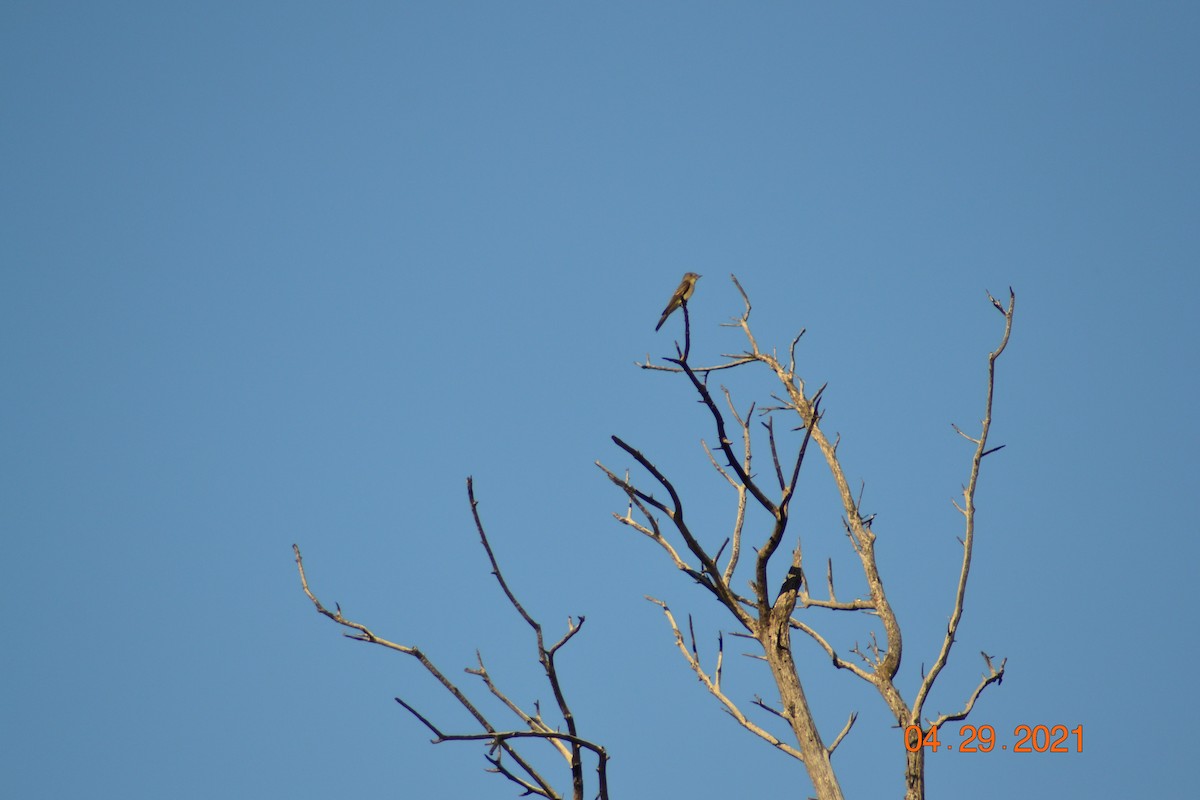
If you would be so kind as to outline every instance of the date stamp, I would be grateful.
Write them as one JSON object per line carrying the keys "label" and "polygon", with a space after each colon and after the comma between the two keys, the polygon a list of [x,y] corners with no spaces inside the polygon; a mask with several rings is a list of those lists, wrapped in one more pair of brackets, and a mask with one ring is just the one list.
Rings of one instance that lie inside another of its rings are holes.
{"label": "date stamp", "polygon": [[[1013,743],[999,743],[999,750],[1017,753],[1083,753],[1083,725],[1070,729],[1064,725],[1017,725],[1013,732]],[[926,732],[916,725],[909,725],[905,730],[905,747],[911,752],[916,752],[923,747],[935,752],[942,749],[967,753],[984,753],[996,751],[998,744],[994,728],[990,725],[977,726],[968,724],[960,727],[959,732],[960,741],[956,744],[939,740],[937,726],[931,726]]]}

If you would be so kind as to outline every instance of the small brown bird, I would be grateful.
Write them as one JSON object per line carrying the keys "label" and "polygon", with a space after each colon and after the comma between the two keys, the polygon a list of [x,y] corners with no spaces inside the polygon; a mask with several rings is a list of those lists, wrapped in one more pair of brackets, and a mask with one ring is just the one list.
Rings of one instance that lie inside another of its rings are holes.
{"label": "small brown bird", "polygon": [[686,272],[663,312],[655,330],[659,330],[671,314],[691,297],[695,289],[696,281],[702,276],[692,272]]}

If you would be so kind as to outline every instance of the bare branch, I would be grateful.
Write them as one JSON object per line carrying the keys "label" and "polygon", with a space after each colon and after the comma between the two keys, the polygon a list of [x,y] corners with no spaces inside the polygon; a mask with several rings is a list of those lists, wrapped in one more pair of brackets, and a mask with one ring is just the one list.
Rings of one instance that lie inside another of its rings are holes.
{"label": "bare branch", "polygon": [[[790,503],[811,436],[811,432],[807,430],[798,452],[790,481],[787,486],[782,488],[783,494],[779,505],[774,508],[776,522],[767,541],[758,552],[755,567],[755,583],[758,588],[760,619],[765,615],[767,607],[766,585],[767,581],[767,569],[769,561],[780,545],[789,520]],[[777,593],[777,600],[786,594],[792,607],[785,609],[776,607],[776,612],[787,616],[791,615],[798,597],[801,578],[801,552],[798,546],[793,553],[792,569]],[[780,473],[781,487],[784,481]],[[778,459],[775,465],[778,471]]]}
{"label": "bare branch", "polygon": [[523,730],[514,730],[510,731],[498,731],[494,733],[464,734],[440,734],[440,741],[505,741],[511,739],[527,738],[540,739],[561,739],[587,750],[598,753],[604,749],[585,739],[558,732],[547,732]]}
{"label": "bare branch", "polygon": [[[1015,304],[1015,296],[1010,289],[1008,308],[1004,311],[1005,327],[999,346],[988,355],[987,387],[984,416],[982,422],[980,436],[976,439],[963,435],[976,444],[971,464],[970,477],[963,494],[964,504],[959,508],[965,519],[965,530],[963,540],[963,555],[953,608],[941,649],[934,663],[922,681],[912,708],[912,719],[919,718],[931,688],[947,662],[963,612],[966,587],[971,565],[975,528],[975,506],[974,501],[982,460],[987,449],[987,441],[992,421],[996,362],[1007,346],[1011,334]],[[996,307],[1000,308],[999,302],[989,294],[989,298]]]}
{"label": "bare branch", "polygon": [[761,708],[771,714],[782,719],[786,720],[786,717],[777,709],[766,703],[759,695],[755,695],[753,699],[753,704]]}
{"label": "bare branch", "polygon": [[731,280],[737,289],[743,300],[745,309],[739,321],[742,323],[748,323],[752,307],[751,303],[748,296],[735,275],[730,275]]}
{"label": "bare branch", "polygon": [[988,674],[984,675],[962,710],[955,714],[939,716],[933,724],[939,726],[947,722],[963,720],[967,717],[984,689],[992,683],[1000,684],[1003,678],[1007,659],[1002,659],[998,667],[993,665],[991,657],[985,653],[981,653],[988,668]]}
{"label": "bare branch", "polygon": [[[628,478],[621,479],[598,460],[595,464],[608,476],[611,481],[622,488],[630,498],[631,506],[636,506],[639,511],[650,524],[649,528],[634,520],[630,512],[625,516],[612,514],[619,522],[633,528],[652,540],[664,549],[677,568],[686,573],[703,585],[708,586],[708,578],[685,562],[674,548],[662,534],[657,520],[643,504],[642,499],[645,495],[634,487]],[[665,513],[670,514],[662,504],[649,498],[656,508],[661,508]]]}
{"label": "bare branch", "polygon": [[678,363],[690,380],[713,418],[718,436],[718,444],[726,458],[728,464],[735,472],[741,481],[764,509],[774,516],[777,515],[777,508],[742,466],[732,452],[731,441],[728,436],[724,418],[712,397],[706,385],[698,379],[695,373],[685,361],[679,361]]}
{"label": "bare branch", "polygon": [[[606,749],[588,740],[560,732],[529,730],[498,731],[476,734],[449,734],[442,731],[429,720],[400,698],[396,696],[395,701],[411,713],[435,735],[434,744],[449,741],[490,741],[507,752],[514,752],[506,746],[508,740],[525,738],[550,740],[556,743],[560,740],[564,740],[579,748],[589,750],[597,756],[600,775],[600,798],[608,798],[606,772],[608,758]],[[496,767],[496,771],[522,786],[527,794],[535,794],[550,798],[562,797],[551,789],[548,794],[543,787],[531,784],[504,768],[499,759],[489,757],[489,761]]]}
{"label": "bare branch", "polygon": [[[481,678],[490,692],[507,707],[532,730],[549,732],[549,728],[540,717],[540,713],[535,716],[529,714],[522,709],[494,684],[483,662],[481,654],[476,650],[478,669],[466,669],[467,673],[475,675]],[[571,754],[568,748],[563,744],[561,738],[556,738],[549,740],[569,763],[571,759]]]}
{"label": "bare branch", "polygon": [[[555,651],[575,635],[580,628],[569,623],[569,631],[555,647],[548,650],[545,646],[542,626],[529,615],[509,587],[497,562],[478,512],[478,503],[474,495],[473,478],[467,477],[468,498],[476,528],[492,567],[492,571],[509,601],[535,633],[538,659],[541,664],[561,715],[572,738],[577,737],[578,733],[574,716],[562,688],[555,664]],[[570,765],[575,797],[582,800],[584,781],[579,743],[573,742],[570,755]],[[686,320],[686,304],[684,306]]]}
{"label": "bare branch", "polygon": [[837,747],[849,732],[856,720],[857,716],[857,712],[852,712],[845,726],[835,739],[832,744],[827,747],[827,751],[831,756]]}
{"label": "bare branch", "polygon": [[[725,541],[732,544],[729,560],[722,574],[723,581],[729,586],[740,557],[741,545],[745,519],[747,494],[746,487],[732,476],[717,461],[711,449],[706,443],[702,441],[702,447],[712,466],[727,481],[737,494],[738,501],[732,536]],[[751,457],[750,442],[748,437],[745,442],[744,466],[748,472]],[[714,562],[719,563],[724,544],[714,557]]]}
{"label": "bare branch", "polygon": [[773,418],[768,417],[766,422],[762,423],[768,434],[769,450],[771,454],[774,468],[780,491],[785,490],[786,485],[782,469],[779,458],[777,446],[774,433]]}
{"label": "bare branch", "polygon": [[[780,505],[786,508],[795,493],[800,470],[804,460],[811,437],[811,430],[807,430],[798,452],[793,467],[790,479],[784,489],[784,497]],[[813,402],[814,413],[819,417],[820,394],[825,390],[823,386],[814,397]]]}
{"label": "bare branch", "polygon": [[[630,497],[631,502],[636,499],[659,510],[660,512],[669,516],[673,513],[666,505],[652,496],[641,491],[634,486],[628,477],[621,479],[609,470],[600,462],[593,462],[606,473],[612,482],[624,489]],[[649,512],[642,509],[644,515],[649,519],[653,517]]]}
{"label": "bare branch", "polygon": [[[754,357],[734,354],[723,354],[723,357],[730,358],[729,362],[713,365],[691,367],[694,373],[706,375],[717,371],[735,368],[755,361]],[[648,356],[645,362],[635,362],[635,365],[645,370],[681,374],[684,370],[678,366],[671,366],[651,363]]]}
{"label": "bare branch", "polygon": [[[414,657],[471,715],[487,733],[494,733],[495,729],[482,713],[445,674],[440,671],[418,648],[394,643],[377,636],[365,626],[344,617],[340,608],[334,613],[325,608],[309,587],[299,547],[294,544],[293,549],[303,590],[318,612],[342,626],[356,630],[356,634],[346,634],[350,638],[375,644]],[[500,742],[500,746],[519,765],[521,769],[537,787],[530,790],[530,784],[524,781],[517,781],[528,790],[548,798],[560,797],[548,782],[537,772],[535,768],[506,742]],[[404,707],[409,709],[424,724],[432,730],[437,730],[425,718],[415,712],[408,704],[398,700]]]}
{"label": "bare branch", "polygon": [[979,440],[970,436],[964,432],[955,424],[951,422],[951,426],[954,430],[958,434],[969,441],[975,444],[979,444]]}
{"label": "bare branch", "polygon": [[[694,536],[684,520],[682,501],[672,482],[639,451],[615,436],[611,440],[632,457],[663,486],[671,497],[673,509],[658,505],[676,527],[688,548],[700,561],[703,574],[694,575],[698,581],[712,592],[734,615],[747,628],[752,622],[751,618],[741,607],[739,597],[732,591],[715,562]],[[741,477],[740,466],[735,463],[734,467]],[[727,451],[728,443],[723,441],[722,448]],[[707,397],[707,389],[703,389]]]}
{"label": "bare branch", "polygon": [[783,752],[799,760],[803,760],[799,751],[776,737],[750,720],[721,689],[717,680],[707,674],[700,663],[698,657],[689,651],[673,615],[666,603],[648,595],[646,599],[657,605],[663,610],[674,636],[676,645],[690,667],[707,689],[724,707],[727,712],[740,724],[749,731]]}
{"label": "bare branch", "polygon": [[492,572],[510,603],[523,619],[536,633],[539,651],[543,651],[542,628],[526,611],[509,587],[503,575],[489,542],[478,511],[478,503],[474,496],[473,483],[473,477],[467,477],[467,484],[468,497],[473,519],[483,547],[487,555],[492,568]]}

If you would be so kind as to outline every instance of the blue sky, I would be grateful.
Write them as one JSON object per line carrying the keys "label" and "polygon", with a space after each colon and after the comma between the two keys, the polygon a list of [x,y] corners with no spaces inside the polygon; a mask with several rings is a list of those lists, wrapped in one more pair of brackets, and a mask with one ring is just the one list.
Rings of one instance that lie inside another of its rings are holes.
{"label": "blue sky", "polygon": [[[517,700],[548,704],[524,629],[491,580],[471,524],[463,481],[474,474],[482,514],[510,581],[551,634],[580,613],[588,622],[561,662],[582,732],[610,748],[613,797],[807,795],[804,771],[737,728],[688,672],[647,592],[693,614],[707,653],[727,623],[699,590],[609,516],[625,506],[592,463],[633,467],[608,438],[619,433],[680,479],[707,542],[724,538],[732,506],[698,447],[713,436],[683,382],[632,365],[668,353],[679,322],[652,329],[682,271],[704,274],[691,306],[697,356],[708,362],[743,345],[722,323],[742,310],[729,273],[751,293],[759,342],[782,347],[803,327],[802,374],[814,386],[828,381],[826,426],[841,433],[843,462],[877,519],[881,568],[905,630],[904,693],[935,656],[957,577],[959,519],[950,502],[966,478],[969,450],[949,426],[978,424],[986,358],[1002,328],[984,293],[1018,292],[1016,330],[1000,365],[993,440],[1008,446],[984,464],[976,557],[959,643],[929,710],[956,709],[981,673],[980,649],[1010,659],[1004,685],[987,690],[970,719],[1009,739],[1016,724],[1084,725],[1084,754],[931,754],[929,797],[1005,798],[1043,786],[1083,796],[1132,796],[1150,768],[1162,787],[1188,784],[1196,702],[1180,672],[1197,659],[1195,487],[1199,142],[1197,8],[1187,3],[822,4],[602,3],[6,3],[0,10],[0,281],[0,512],[3,688],[0,692],[0,786],[7,797],[511,797],[472,745],[438,745],[390,699],[399,694],[452,728],[467,722],[411,660],[342,639],[301,595],[289,546],[301,544],[314,590],[384,636],[421,647],[450,674],[473,664],[476,647]],[[904,758],[877,695],[800,647],[808,694],[828,740],[857,709],[860,722],[833,758],[848,797],[898,796]],[[811,463],[797,521],[808,558],[832,557],[849,593],[854,572],[827,476]],[[761,667],[727,638],[729,693],[743,704],[772,693]],[[742,408],[771,390],[761,376],[729,376]],[[841,650],[864,638],[867,625],[834,627]]]}

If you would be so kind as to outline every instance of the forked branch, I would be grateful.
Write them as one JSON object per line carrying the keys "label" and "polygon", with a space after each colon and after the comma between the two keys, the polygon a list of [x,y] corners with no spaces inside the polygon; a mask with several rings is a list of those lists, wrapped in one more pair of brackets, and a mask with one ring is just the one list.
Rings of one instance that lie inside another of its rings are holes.
{"label": "forked branch", "polygon": [[781,740],[748,718],[734,702],[724,692],[721,687],[721,661],[723,657],[723,648],[719,648],[716,671],[712,674],[707,673],[701,664],[693,632],[691,648],[688,647],[673,615],[666,603],[647,595],[646,599],[662,608],[674,636],[677,647],[699,680],[733,718],[742,726],[777,749],[799,760],[804,760],[799,750]]}
{"label": "forked branch", "polygon": [[1000,684],[1003,679],[1007,659],[1002,659],[998,665],[994,664],[991,655],[981,652],[983,658],[989,671],[983,676],[962,710],[954,714],[942,714],[932,723],[935,727],[940,726],[946,722],[963,720],[968,716],[978,698],[986,687],[993,683]]}
{"label": "forked branch", "polygon": [[354,632],[345,634],[349,638],[374,644],[414,657],[471,715],[483,730],[477,733],[446,733],[401,698],[395,700],[435,735],[434,743],[449,741],[486,741],[492,743],[491,753],[486,756],[492,771],[520,786],[523,794],[559,800],[563,797],[516,747],[514,742],[523,739],[538,739],[550,742],[569,763],[572,785],[571,798],[584,799],[584,778],[581,755],[585,750],[595,755],[597,760],[598,799],[607,800],[607,753],[605,748],[580,736],[555,664],[555,656],[581,629],[584,619],[568,620],[568,630],[555,644],[546,647],[542,626],[527,612],[505,580],[480,518],[473,490],[473,479],[467,478],[468,497],[477,530],[492,567],[492,571],[510,604],[535,633],[538,658],[568,731],[552,730],[541,718],[540,711],[531,715],[523,710],[495,685],[477,653],[479,668],[466,670],[483,680],[489,691],[528,727],[524,730],[504,730],[498,727],[418,648],[390,641],[378,636],[366,626],[346,617],[338,605],[333,612],[325,607],[310,589],[299,547],[292,545],[303,591],[319,613]]}

